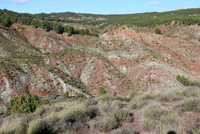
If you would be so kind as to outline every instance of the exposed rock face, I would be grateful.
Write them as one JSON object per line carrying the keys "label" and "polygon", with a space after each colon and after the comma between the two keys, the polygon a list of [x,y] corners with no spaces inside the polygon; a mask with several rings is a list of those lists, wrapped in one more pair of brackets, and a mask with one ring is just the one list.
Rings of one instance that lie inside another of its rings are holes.
{"label": "exposed rock face", "polygon": [[77,92],[81,92],[88,96],[92,95],[99,96],[99,88],[103,87],[108,93],[112,94],[116,92],[123,95],[128,94],[132,89],[143,90],[165,90],[183,87],[183,85],[176,80],[176,75],[184,75],[193,81],[200,80],[200,51],[199,32],[200,28],[196,26],[184,27],[176,27],[166,31],[166,35],[157,35],[153,33],[138,30],[138,28],[122,27],[116,30],[105,33],[98,37],[73,35],[69,37],[64,33],[61,35],[57,34],[52,31],[48,32],[39,28],[35,29],[29,26],[13,25],[16,31],[0,28],[0,54],[1,58],[0,63],[0,98],[4,101],[9,101],[11,97],[28,92],[39,95],[56,94],[61,94],[68,91],[72,96]]}

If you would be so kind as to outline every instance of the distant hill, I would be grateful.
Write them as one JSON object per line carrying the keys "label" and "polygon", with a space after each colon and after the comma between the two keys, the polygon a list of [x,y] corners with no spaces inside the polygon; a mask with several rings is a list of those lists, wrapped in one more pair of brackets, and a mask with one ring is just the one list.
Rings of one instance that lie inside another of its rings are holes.
{"label": "distant hill", "polygon": [[[146,26],[153,27],[158,25],[165,24],[167,25],[171,23],[169,22],[176,21],[180,23],[178,24],[183,24],[188,25],[199,24],[200,26],[200,8],[195,8],[197,9],[184,9],[172,11],[164,12],[152,12],[146,13],[128,14],[108,15],[95,14],[75,13],[71,12],[53,13],[48,14],[44,13],[37,14],[19,13],[14,12],[7,10],[0,10],[0,16],[5,15],[21,17],[28,17],[33,19],[44,20],[62,22],[80,23],[81,24],[97,25],[101,24],[102,26],[100,27],[104,27],[107,26],[111,24],[125,25]],[[0,17],[1,21],[2,17]]]}

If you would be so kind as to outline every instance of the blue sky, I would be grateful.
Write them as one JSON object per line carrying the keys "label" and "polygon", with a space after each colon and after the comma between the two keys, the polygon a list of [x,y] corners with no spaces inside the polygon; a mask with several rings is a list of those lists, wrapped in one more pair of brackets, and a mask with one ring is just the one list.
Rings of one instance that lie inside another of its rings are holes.
{"label": "blue sky", "polygon": [[43,13],[58,12],[64,12],[68,11],[72,12],[83,13],[106,14],[123,14],[136,13],[147,12],[158,11],[158,12],[174,10],[180,9],[191,8],[200,8],[200,0],[148,0],[0,0],[0,9],[6,9],[18,12],[25,13],[23,12],[30,13],[38,13],[45,12]]}

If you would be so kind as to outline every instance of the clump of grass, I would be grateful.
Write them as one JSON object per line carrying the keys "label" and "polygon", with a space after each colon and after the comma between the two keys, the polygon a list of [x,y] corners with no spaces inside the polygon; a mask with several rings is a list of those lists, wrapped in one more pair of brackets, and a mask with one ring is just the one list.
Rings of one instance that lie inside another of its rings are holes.
{"label": "clump of grass", "polygon": [[180,120],[176,112],[171,110],[164,109],[160,104],[154,104],[147,106],[144,110],[144,119],[142,125],[143,129],[146,131],[160,133],[168,133],[166,132],[170,130],[169,129],[173,128],[179,124]]}
{"label": "clump of grass", "polygon": [[116,119],[116,118],[113,117],[113,118],[108,117],[102,120],[102,121],[97,124],[97,126],[95,126],[95,129],[100,132],[108,132],[113,130],[114,129],[118,128],[118,123]]}
{"label": "clump of grass", "polygon": [[184,101],[182,105],[182,109],[183,111],[187,111],[200,112],[200,99],[192,98],[194,99],[191,99]]}
{"label": "clump of grass", "polygon": [[138,103],[137,108],[140,109],[144,107],[150,103],[150,101],[148,100],[140,100]]}
{"label": "clump of grass", "polygon": [[107,95],[108,94],[101,96],[96,99],[98,101],[112,101],[116,100],[124,102],[129,102],[130,100],[130,98],[121,96],[115,96]]}
{"label": "clump of grass", "polygon": [[145,101],[143,100],[157,100],[163,102],[170,102],[182,99],[183,98],[183,94],[181,90],[171,90],[163,92],[156,90],[155,91],[147,92],[138,99]]}
{"label": "clump of grass", "polygon": [[4,117],[8,112],[8,110],[6,106],[0,106],[0,117]]}
{"label": "clump of grass", "polygon": [[101,114],[106,115],[107,115],[112,112],[121,108],[124,106],[123,103],[123,102],[116,100],[112,100],[114,101],[99,101],[97,105],[98,108]]}
{"label": "clump of grass", "polygon": [[127,96],[127,98],[132,99],[139,94],[139,93],[135,91],[131,91]]}
{"label": "clump of grass", "polygon": [[55,134],[55,133],[52,126],[53,126],[52,121],[52,120],[56,120],[54,119],[36,119],[38,120],[34,120],[29,123],[29,128],[28,126],[27,134]]}
{"label": "clump of grass", "polygon": [[117,128],[121,126],[121,123],[125,121],[129,121],[129,122],[131,121],[131,117],[127,111],[123,110],[118,110],[114,112],[105,118],[96,125],[96,129],[101,132],[107,132],[112,131],[112,130]]}
{"label": "clump of grass", "polygon": [[122,110],[118,110],[109,115],[112,119],[113,117],[117,119],[118,122],[122,122],[126,121],[130,122],[131,121],[131,117],[129,113],[127,112],[129,111]]}
{"label": "clump of grass", "polygon": [[12,118],[14,117],[9,117],[11,118],[6,118],[8,119],[4,120],[0,127],[0,133],[5,134],[26,134],[26,129],[27,125],[26,127],[26,122],[25,122],[20,118],[16,117]]}
{"label": "clump of grass", "polygon": [[138,105],[136,101],[132,101],[129,103],[129,107],[132,111],[133,110],[138,108]]}
{"label": "clump of grass", "polygon": [[78,131],[81,131],[85,127],[87,126],[85,122],[88,120],[93,118],[100,114],[99,113],[98,109],[94,106],[89,106],[87,107],[83,104],[76,104],[76,105],[69,107],[66,109],[64,109],[56,114],[59,118],[60,119],[59,123],[62,129],[65,130],[69,130],[74,129]]}
{"label": "clump of grass", "polygon": [[141,97],[142,97],[142,100],[155,100],[156,99],[160,92],[156,90],[157,91],[152,91],[144,93]]}

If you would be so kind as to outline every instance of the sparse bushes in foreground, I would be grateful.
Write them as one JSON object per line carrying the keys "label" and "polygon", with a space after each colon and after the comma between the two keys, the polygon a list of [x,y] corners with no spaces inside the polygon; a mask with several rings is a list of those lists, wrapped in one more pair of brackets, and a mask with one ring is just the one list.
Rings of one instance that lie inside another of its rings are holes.
{"label": "sparse bushes in foreground", "polygon": [[[44,105],[37,109],[35,112],[24,115],[13,114],[13,115],[4,118],[0,123],[0,133],[4,134],[38,134],[42,133],[51,134],[66,134],[82,132],[89,133],[98,133],[100,132],[116,134],[133,134],[134,128],[129,131],[129,129],[126,131],[122,131],[125,123],[129,123],[133,121],[132,114],[137,116],[134,124],[138,123],[138,126],[141,126],[140,132],[146,132],[158,134],[166,134],[170,131],[175,131],[178,133],[182,132],[182,122],[180,118],[184,115],[184,111],[193,111],[198,112],[200,103],[199,99],[197,99],[196,94],[198,94],[198,87],[188,87],[183,90],[172,90],[165,92],[156,91],[148,92],[144,94],[139,94],[135,96],[130,97],[126,97],[109,95],[104,95],[96,98],[92,98],[85,100],[68,99],[64,99],[58,102],[51,105]],[[176,98],[181,96],[182,101],[178,102],[175,106],[172,106],[170,102],[177,99]],[[196,134],[199,132],[199,125],[196,125],[192,130],[188,130]],[[179,108],[178,110],[181,116],[179,117],[176,111],[171,110],[178,106],[184,109],[182,112]],[[158,102],[154,102],[158,100],[162,103],[166,101],[169,103],[164,103],[163,106]],[[138,114],[138,111],[142,113],[142,115]],[[137,122],[139,117],[141,122]],[[168,99],[169,96],[173,99]],[[188,100],[188,97],[193,98]],[[130,110],[132,109],[139,109],[137,110]]]}
{"label": "sparse bushes in foreground", "polygon": [[9,106],[12,112],[15,113],[23,114],[33,112],[35,111],[38,106],[39,108],[39,106],[44,104],[48,104],[48,101],[44,100],[40,100],[39,97],[38,97],[35,95],[23,95],[25,96],[20,96],[16,98],[14,98],[10,101]]}
{"label": "sparse bushes in foreground", "polygon": [[179,124],[180,120],[176,112],[174,111],[169,110],[165,109],[159,104],[154,104],[147,106],[144,111],[144,118],[142,126],[145,131],[154,132],[157,134],[162,134],[167,133],[168,130],[173,128],[176,129],[176,126]]}

